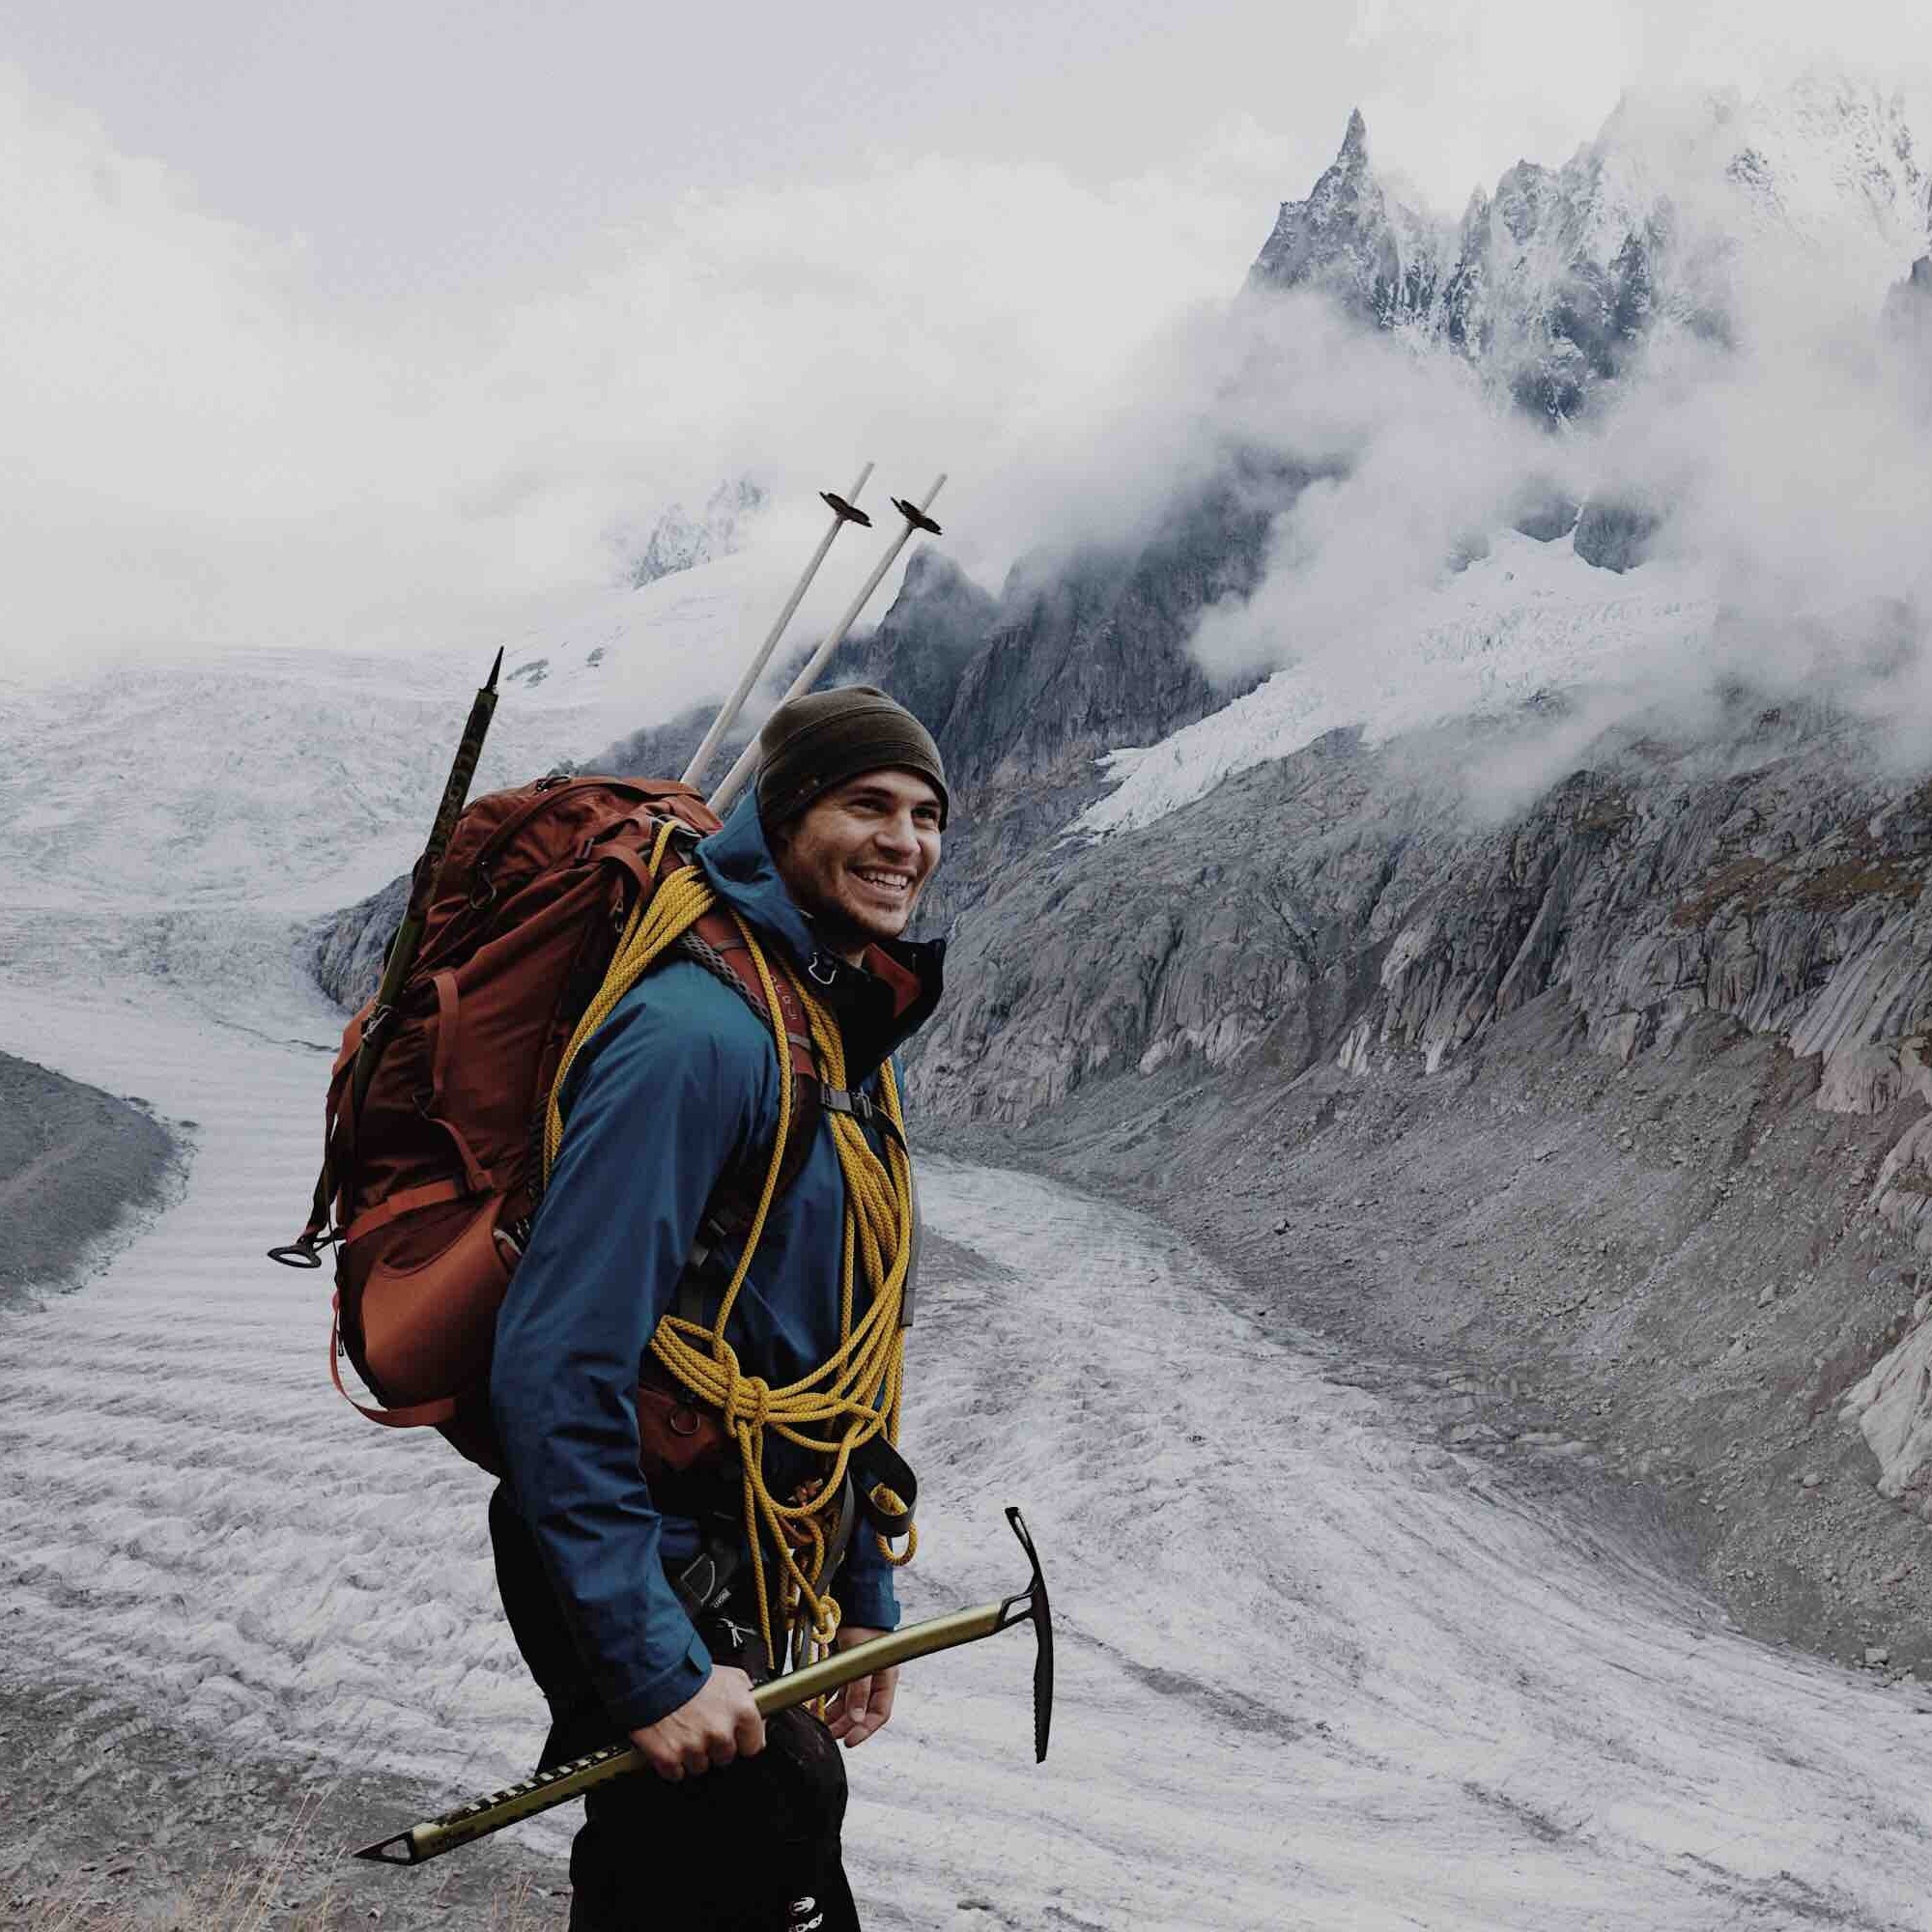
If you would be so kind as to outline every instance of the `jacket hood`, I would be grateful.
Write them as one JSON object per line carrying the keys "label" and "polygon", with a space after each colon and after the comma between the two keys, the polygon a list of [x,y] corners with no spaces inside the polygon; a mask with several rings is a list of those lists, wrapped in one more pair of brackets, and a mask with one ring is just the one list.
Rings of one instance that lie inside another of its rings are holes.
{"label": "jacket hood", "polygon": [[694,856],[719,895],[740,914],[784,943],[800,966],[810,966],[819,951],[811,927],[785,886],[768,843],[754,790],[748,789],[729,812],[721,830],[699,841]]}

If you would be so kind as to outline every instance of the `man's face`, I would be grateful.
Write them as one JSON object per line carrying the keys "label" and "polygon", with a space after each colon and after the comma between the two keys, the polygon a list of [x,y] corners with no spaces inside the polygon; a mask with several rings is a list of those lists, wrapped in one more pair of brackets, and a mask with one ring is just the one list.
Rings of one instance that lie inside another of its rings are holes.
{"label": "man's face", "polygon": [[941,807],[938,792],[927,781],[904,770],[884,769],[859,775],[825,793],[772,840],[780,871],[798,905],[814,921],[829,949],[854,960],[867,943],[900,936],[942,852]]}

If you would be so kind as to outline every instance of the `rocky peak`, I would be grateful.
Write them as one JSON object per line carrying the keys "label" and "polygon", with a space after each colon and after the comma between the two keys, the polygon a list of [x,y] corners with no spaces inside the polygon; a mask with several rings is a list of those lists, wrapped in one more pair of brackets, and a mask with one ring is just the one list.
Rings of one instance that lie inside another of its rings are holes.
{"label": "rocky peak", "polygon": [[1370,160],[1366,124],[1358,107],[1351,113],[1338,156],[1304,201],[1282,204],[1274,229],[1249,272],[1249,289],[1315,289],[1331,295],[1366,322],[1385,324],[1393,319],[1400,300],[1402,263],[1396,225]]}
{"label": "rocky peak", "polygon": [[1248,277],[1248,289],[1326,291],[1371,327],[1411,329],[1451,346],[1532,414],[1557,421],[1586,412],[1599,386],[1615,382],[1660,321],[1721,341],[1763,294],[1734,273],[1764,246],[1817,263],[1876,298],[1932,244],[1932,184],[1918,158],[1907,103],[1853,82],[1815,75],[1754,102],[1727,94],[1683,97],[1626,96],[1598,135],[1556,170],[1524,158],[1502,174],[1492,197],[1476,192],[1454,231],[1406,203],[1376,177],[1361,115],[1352,114],[1340,153],[1306,200],[1287,203]]}
{"label": "rocky peak", "polygon": [[720,482],[695,518],[681,501],[671,503],[660,515],[645,541],[627,565],[626,580],[636,589],[661,579],[734,554],[743,547],[749,526],[765,505],[766,490],[747,476]]}

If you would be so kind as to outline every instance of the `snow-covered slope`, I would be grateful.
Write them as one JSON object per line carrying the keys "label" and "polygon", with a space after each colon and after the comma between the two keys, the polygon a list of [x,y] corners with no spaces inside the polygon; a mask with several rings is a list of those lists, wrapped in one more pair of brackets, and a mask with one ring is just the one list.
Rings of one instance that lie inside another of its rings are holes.
{"label": "snow-covered slope", "polygon": [[767,492],[751,478],[743,477],[718,484],[696,518],[678,501],[662,511],[644,543],[624,573],[631,586],[638,589],[661,579],[737,553],[746,547],[751,526],[768,502]]}
{"label": "snow-covered slope", "polygon": [[1678,564],[1652,563],[1620,576],[1591,567],[1566,542],[1548,544],[1505,530],[1483,557],[1426,592],[1384,604],[1366,636],[1322,639],[1311,661],[1291,665],[1247,695],[1154,746],[1118,750],[1106,763],[1119,787],[1087,810],[1072,829],[1090,835],[1144,826],[1200,797],[1234,773],[1294,752],[1329,730],[1356,725],[1372,743],[1452,718],[1507,713],[1536,695],[1637,678],[1661,654],[1681,652],[1708,639],[1718,606],[1701,573]]}

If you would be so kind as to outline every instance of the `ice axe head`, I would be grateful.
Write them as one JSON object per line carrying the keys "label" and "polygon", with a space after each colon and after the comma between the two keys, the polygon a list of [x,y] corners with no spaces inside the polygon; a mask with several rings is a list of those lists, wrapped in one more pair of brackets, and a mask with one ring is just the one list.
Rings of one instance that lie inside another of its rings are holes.
{"label": "ice axe head", "polygon": [[1031,1621],[1035,1629],[1037,1646],[1034,1682],[1035,1697],[1035,1737],[1037,1761],[1043,1761],[1047,1753],[1051,1721],[1054,1680],[1053,1642],[1050,1604],[1037,1550],[1018,1507],[1009,1507],[1005,1513],[1033,1568],[1030,1587],[1002,1603],[999,1628],[1006,1629],[1023,1620]]}

